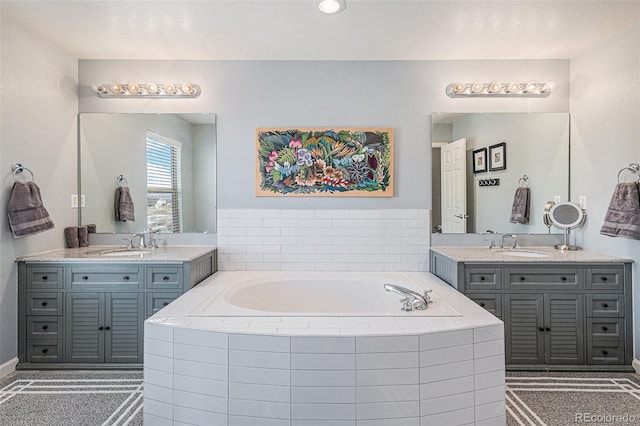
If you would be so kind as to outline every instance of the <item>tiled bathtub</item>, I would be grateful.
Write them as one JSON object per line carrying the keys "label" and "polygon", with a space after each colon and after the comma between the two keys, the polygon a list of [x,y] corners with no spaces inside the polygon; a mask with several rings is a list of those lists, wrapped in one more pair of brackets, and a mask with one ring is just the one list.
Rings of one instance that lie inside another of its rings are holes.
{"label": "tiled bathtub", "polygon": [[[418,316],[400,311],[397,296],[392,296],[394,309],[388,315],[368,316],[314,316],[259,314],[252,316],[203,316],[200,307],[216,294],[223,295],[229,283],[254,279],[266,273],[224,272],[215,275],[145,322],[145,380],[144,407],[145,425],[385,425],[505,425],[503,327],[500,321],[428,273],[381,274],[385,280],[413,285],[419,282],[432,288],[435,304],[446,301],[458,315]],[[345,278],[345,273],[325,273],[337,278]],[[277,272],[282,279],[291,278],[284,272]]]}

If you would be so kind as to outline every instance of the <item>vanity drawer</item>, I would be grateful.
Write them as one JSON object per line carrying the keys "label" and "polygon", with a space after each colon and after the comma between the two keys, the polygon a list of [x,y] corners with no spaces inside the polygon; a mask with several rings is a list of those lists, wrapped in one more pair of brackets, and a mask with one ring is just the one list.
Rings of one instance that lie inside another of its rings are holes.
{"label": "vanity drawer", "polygon": [[471,293],[473,294],[466,294],[466,296],[486,310],[488,311],[498,318],[502,319],[502,295],[500,294],[496,295]]}
{"label": "vanity drawer", "polygon": [[560,290],[564,289],[569,290],[575,290],[584,287],[581,279],[582,271],[577,268],[562,268],[532,267],[530,268],[524,267],[522,268],[507,268],[507,286],[511,289],[525,289],[529,292],[532,288],[550,290]]}
{"label": "vanity drawer", "polygon": [[587,317],[625,317],[624,295],[622,294],[587,294]]}
{"label": "vanity drawer", "polygon": [[63,321],[63,316],[27,316],[26,324],[27,328],[27,339],[33,341],[52,340],[56,341],[62,339]]}
{"label": "vanity drawer", "polygon": [[54,266],[31,266],[26,268],[26,285],[27,289],[47,289],[45,290],[63,288],[64,284],[63,273],[63,268],[59,268]]}
{"label": "vanity drawer", "polygon": [[146,316],[148,317],[156,313],[163,308],[168,305],[180,296],[180,293],[174,292],[167,292],[161,293],[147,293],[147,301]]}
{"label": "vanity drawer", "polygon": [[26,293],[26,315],[50,315],[54,316],[58,315],[62,315],[62,293]]}
{"label": "vanity drawer", "polygon": [[478,267],[474,266],[465,268],[465,292],[481,290],[497,290],[501,288],[501,283],[500,270],[492,267]]}
{"label": "vanity drawer", "polygon": [[622,345],[616,341],[595,341],[587,346],[587,364],[596,364],[615,365],[624,364],[624,345]]}
{"label": "vanity drawer", "polygon": [[586,284],[588,289],[596,289],[609,290],[613,291],[618,290],[622,291],[624,287],[624,268],[589,268],[586,272]]}
{"label": "vanity drawer", "polygon": [[601,318],[595,317],[587,317],[587,337],[593,341],[617,341],[621,343],[624,341],[624,318],[609,318],[605,317]]}
{"label": "vanity drawer", "polygon": [[63,361],[61,345],[54,341],[45,341],[39,342],[28,341],[27,346],[27,362],[38,363],[60,363]]}
{"label": "vanity drawer", "polygon": [[183,268],[178,266],[173,267],[148,267],[146,275],[147,288],[160,289],[183,289]]}
{"label": "vanity drawer", "polygon": [[71,289],[99,290],[102,289],[107,290],[134,290],[140,288],[141,284],[141,276],[140,269],[137,265],[129,266],[107,266],[102,265],[92,267],[84,266],[71,269]]}

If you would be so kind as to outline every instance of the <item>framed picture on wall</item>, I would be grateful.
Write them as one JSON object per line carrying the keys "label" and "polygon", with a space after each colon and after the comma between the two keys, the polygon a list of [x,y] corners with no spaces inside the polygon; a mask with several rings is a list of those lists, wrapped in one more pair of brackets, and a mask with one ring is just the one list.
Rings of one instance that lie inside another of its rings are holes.
{"label": "framed picture on wall", "polygon": [[506,144],[507,143],[503,142],[498,144],[490,146],[489,149],[489,171],[506,170]]}
{"label": "framed picture on wall", "polygon": [[487,171],[487,148],[481,148],[473,151],[473,173],[481,173]]}

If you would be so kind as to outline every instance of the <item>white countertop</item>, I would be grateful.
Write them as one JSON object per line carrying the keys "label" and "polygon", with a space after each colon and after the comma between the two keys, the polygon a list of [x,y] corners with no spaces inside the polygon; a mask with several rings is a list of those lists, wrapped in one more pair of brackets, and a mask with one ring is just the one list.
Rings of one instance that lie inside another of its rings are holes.
{"label": "white countertop", "polygon": [[[571,251],[565,251],[556,249],[552,247],[526,247],[515,249],[490,249],[486,247],[469,246],[443,247],[430,247],[433,251],[443,255],[457,262],[479,262],[502,263],[534,263],[538,264],[543,263],[630,263],[634,260],[581,250]],[[523,253],[532,252],[541,255],[541,257],[521,257],[508,254],[516,252]]]}
{"label": "white countertop", "polygon": [[120,263],[125,262],[181,262],[193,260],[217,248],[213,246],[162,246],[156,249],[152,249],[144,250],[144,254],[140,250],[135,248],[128,250],[123,246],[104,245],[70,249],[59,249],[43,252],[25,255],[17,257],[16,261],[37,262],[116,262]]}
{"label": "white countertop", "polygon": [[[434,275],[424,272],[408,272],[403,274],[415,275],[426,281],[436,298],[442,298],[461,315],[448,317],[438,316],[427,317],[401,311],[399,302],[397,315],[381,316],[237,316],[230,317],[218,316],[193,316],[189,314],[213,292],[218,292],[220,287],[235,279],[254,279],[270,271],[248,272],[217,272],[148,319],[146,323],[171,327],[227,333],[238,333],[285,336],[377,336],[425,334],[482,327],[503,327],[501,321]],[[335,272],[336,276],[344,275],[344,272]],[[303,270],[295,274],[307,274]],[[277,274],[284,273],[278,270]]]}

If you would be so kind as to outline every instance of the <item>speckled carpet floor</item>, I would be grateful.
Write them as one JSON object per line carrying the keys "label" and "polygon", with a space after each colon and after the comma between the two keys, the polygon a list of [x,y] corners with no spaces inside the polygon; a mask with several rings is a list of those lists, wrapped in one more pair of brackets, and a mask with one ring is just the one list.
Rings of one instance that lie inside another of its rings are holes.
{"label": "speckled carpet floor", "polygon": [[[86,371],[60,372],[18,371],[0,380],[0,426],[142,426],[142,372],[104,372]],[[507,426],[549,426],[582,424],[595,425],[640,425],[640,375],[629,373],[571,373],[507,372],[506,389]]]}
{"label": "speckled carpet floor", "polygon": [[0,426],[140,426],[142,422],[142,372],[78,372],[52,372],[18,371],[0,380]]}
{"label": "speckled carpet floor", "polygon": [[581,424],[594,425],[640,425],[640,376],[632,373],[577,373],[507,372],[506,384],[507,426],[536,426],[577,425]]}

